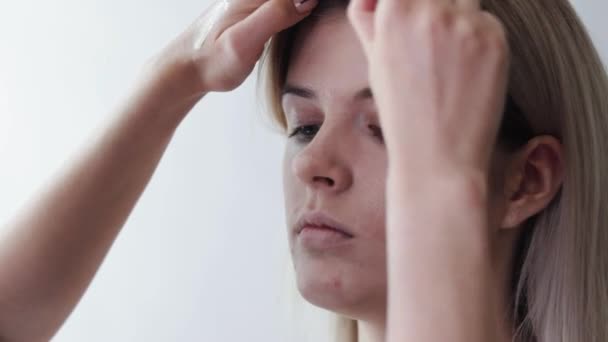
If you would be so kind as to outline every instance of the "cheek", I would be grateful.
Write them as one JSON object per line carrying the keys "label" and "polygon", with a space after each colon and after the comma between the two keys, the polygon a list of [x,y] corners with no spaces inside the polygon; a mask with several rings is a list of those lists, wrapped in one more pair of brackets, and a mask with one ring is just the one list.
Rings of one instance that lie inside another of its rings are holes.
{"label": "cheek", "polygon": [[368,233],[370,238],[375,240],[384,241],[385,231],[385,218],[386,204],[385,197],[386,191],[387,161],[384,154],[379,154],[376,150],[376,154],[368,154],[366,159],[359,161],[358,174],[356,178],[356,190],[357,204],[361,212],[360,222],[368,222],[369,229]]}
{"label": "cheek", "polygon": [[376,194],[381,194],[384,196],[386,185],[388,166],[388,160],[386,152],[383,148],[381,151],[375,150],[374,153],[361,153],[362,159],[357,163],[359,164],[358,169],[362,176],[362,181],[365,181],[363,186],[368,188]]}
{"label": "cheek", "polygon": [[379,209],[384,207],[384,201],[386,190],[386,172],[384,169],[373,167],[372,170],[363,170],[359,182],[360,191],[369,195],[361,197],[372,207],[379,210]]}

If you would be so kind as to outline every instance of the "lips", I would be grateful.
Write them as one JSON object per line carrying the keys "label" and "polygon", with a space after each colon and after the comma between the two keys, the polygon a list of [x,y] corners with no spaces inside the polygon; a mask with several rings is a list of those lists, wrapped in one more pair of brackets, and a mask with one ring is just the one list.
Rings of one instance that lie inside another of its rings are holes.
{"label": "lips", "polygon": [[319,211],[309,212],[302,214],[296,223],[295,230],[298,235],[305,228],[309,228],[323,230],[330,230],[338,232],[348,237],[353,237],[352,231],[347,227],[338,221],[334,219],[327,214]]}

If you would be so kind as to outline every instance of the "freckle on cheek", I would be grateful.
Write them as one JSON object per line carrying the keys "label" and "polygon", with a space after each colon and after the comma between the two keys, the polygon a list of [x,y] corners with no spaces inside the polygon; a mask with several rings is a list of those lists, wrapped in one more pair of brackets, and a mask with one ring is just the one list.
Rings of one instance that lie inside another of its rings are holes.
{"label": "freckle on cheek", "polygon": [[337,278],[332,281],[332,287],[335,289],[339,289],[341,287],[341,283],[340,279]]}

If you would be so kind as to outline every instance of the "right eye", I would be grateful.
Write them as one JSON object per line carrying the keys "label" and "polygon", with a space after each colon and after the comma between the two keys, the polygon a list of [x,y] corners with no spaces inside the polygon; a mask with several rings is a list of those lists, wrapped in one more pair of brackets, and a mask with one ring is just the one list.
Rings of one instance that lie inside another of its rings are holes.
{"label": "right eye", "polygon": [[304,126],[299,126],[293,129],[289,135],[288,136],[289,138],[294,137],[296,137],[298,141],[304,142],[308,142],[311,141],[314,136],[318,131],[320,127],[320,125],[302,125]]}

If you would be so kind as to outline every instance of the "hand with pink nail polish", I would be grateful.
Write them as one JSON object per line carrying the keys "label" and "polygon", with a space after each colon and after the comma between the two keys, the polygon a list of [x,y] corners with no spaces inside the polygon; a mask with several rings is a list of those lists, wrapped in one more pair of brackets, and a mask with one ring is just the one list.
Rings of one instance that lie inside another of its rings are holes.
{"label": "hand with pink nail polish", "polygon": [[[216,0],[193,24],[177,37],[166,47],[150,60],[146,67],[145,73],[172,85],[171,96],[193,96],[212,91],[229,91],[239,86],[251,72],[263,52],[265,43],[276,33],[293,25],[307,16],[319,1],[317,0]],[[178,94],[174,93],[177,85]]]}

